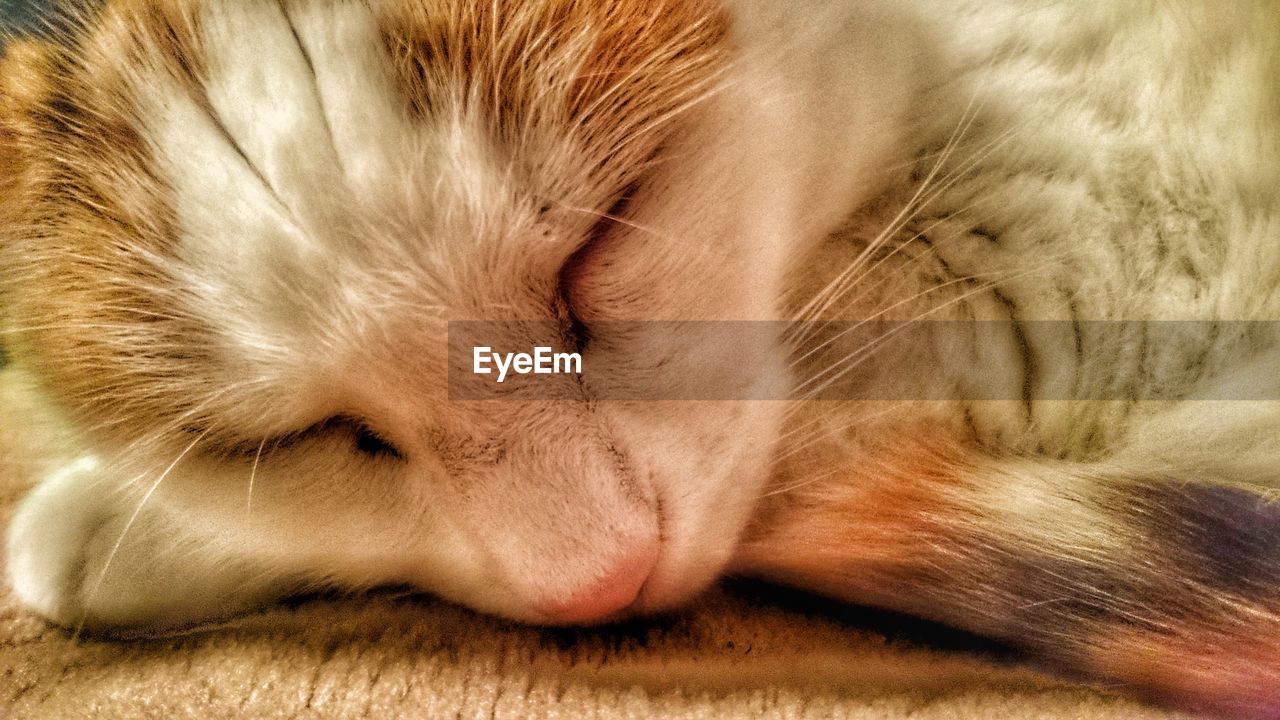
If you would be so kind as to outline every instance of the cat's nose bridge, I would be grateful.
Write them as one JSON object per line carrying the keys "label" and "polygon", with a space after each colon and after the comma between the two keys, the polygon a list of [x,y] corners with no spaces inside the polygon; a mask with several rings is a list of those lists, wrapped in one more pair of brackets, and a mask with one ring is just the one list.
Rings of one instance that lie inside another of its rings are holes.
{"label": "cat's nose bridge", "polygon": [[618,435],[609,418],[593,404],[573,401],[455,401],[448,403],[448,412],[427,425],[421,437],[425,446],[443,466],[451,483],[473,483],[475,477],[484,477],[487,483],[539,486],[544,492],[559,491],[585,493],[592,491],[617,492],[628,501],[652,510],[656,505],[655,490],[644,464]]}

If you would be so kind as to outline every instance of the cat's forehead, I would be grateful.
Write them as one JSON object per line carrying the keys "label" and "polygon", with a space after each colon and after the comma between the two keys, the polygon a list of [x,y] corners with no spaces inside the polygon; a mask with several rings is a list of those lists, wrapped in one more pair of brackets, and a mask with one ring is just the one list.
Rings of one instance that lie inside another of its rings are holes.
{"label": "cat's forehead", "polygon": [[707,0],[605,0],[587,3],[579,0],[510,0],[500,3],[448,0],[428,3],[387,3],[375,6],[374,14],[398,77],[418,114],[429,115],[450,104],[449,94],[459,91],[473,95],[501,131],[520,134],[539,122],[569,120],[590,125],[617,118],[618,106],[635,101],[652,108],[627,108],[630,113],[651,113],[668,109],[682,91],[701,85],[722,60],[728,25],[723,12]]}

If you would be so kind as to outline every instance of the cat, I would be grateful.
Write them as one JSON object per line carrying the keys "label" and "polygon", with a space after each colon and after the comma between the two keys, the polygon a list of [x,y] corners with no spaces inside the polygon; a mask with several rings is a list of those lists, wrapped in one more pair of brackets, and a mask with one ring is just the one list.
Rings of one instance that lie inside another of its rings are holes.
{"label": "cat", "polygon": [[[1211,9],[1191,0],[1131,3],[682,0],[431,2],[109,0],[100,8],[68,13],[47,39],[14,41],[0,64],[0,303],[13,370],[74,438],[75,457],[46,476],[17,509],[8,534],[8,572],[17,597],[55,623],[129,637],[213,621],[309,588],[409,584],[482,611],[542,624],[594,623],[682,606],[727,571],[950,622],[1022,646],[1068,670],[1165,702],[1233,717],[1280,717],[1280,509],[1267,495],[1280,484],[1280,379],[1263,321],[1280,320],[1280,11],[1267,0]],[[555,397],[459,397],[451,334],[459,321],[483,321],[497,344],[531,347],[541,338],[581,352],[582,373],[552,380]],[[672,379],[727,389],[723,398],[616,398]],[[708,343],[699,322],[753,328],[751,341]],[[665,321],[661,341],[636,328]],[[911,343],[880,343],[906,329]]]}

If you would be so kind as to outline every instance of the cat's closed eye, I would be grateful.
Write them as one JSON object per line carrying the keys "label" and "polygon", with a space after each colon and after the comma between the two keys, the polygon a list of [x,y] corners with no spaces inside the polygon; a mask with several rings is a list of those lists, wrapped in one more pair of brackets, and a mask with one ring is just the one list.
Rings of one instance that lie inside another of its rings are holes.
{"label": "cat's closed eye", "polygon": [[[356,454],[375,460],[405,460],[405,453],[382,434],[372,428],[369,423],[356,416],[348,414],[337,414],[299,429],[264,437],[258,440],[242,440],[208,448],[207,453],[233,458],[251,458],[258,460],[277,451],[295,449],[310,443],[324,442],[337,443],[346,447]],[[187,434],[198,435],[199,431],[190,428]]]}

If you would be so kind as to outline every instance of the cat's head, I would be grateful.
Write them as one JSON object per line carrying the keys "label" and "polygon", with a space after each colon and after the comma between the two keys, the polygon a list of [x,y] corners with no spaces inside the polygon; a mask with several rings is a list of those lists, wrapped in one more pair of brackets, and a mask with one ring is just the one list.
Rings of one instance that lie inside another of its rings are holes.
{"label": "cat's head", "polygon": [[[782,407],[770,402],[611,401],[586,391],[580,400],[450,400],[446,381],[448,320],[536,320],[560,329],[563,344],[581,351],[589,386],[657,381],[689,352],[680,340],[595,343],[592,325],[605,320],[766,319],[776,307],[785,248],[777,243],[784,219],[785,120],[755,108],[757,87],[735,53],[735,31],[724,9],[709,0],[374,3],[329,2],[196,4],[138,0],[116,3],[60,42],[14,44],[4,62],[0,103],[0,284],[14,358],[40,379],[44,392],[78,424],[90,446],[135,480],[165,477],[152,501],[172,507],[178,522],[210,523],[270,548],[282,574],[319,563],[340,584],[408,581],[483,610],[536,621],[587,621],[676,603],[709,583],[726,561],[763,480]],[[744,397],[774,394],[787,381],[782,356],[767,349],[736,358]],[[318,557],[299,560],[301,537]]]}

